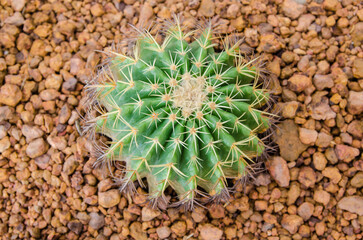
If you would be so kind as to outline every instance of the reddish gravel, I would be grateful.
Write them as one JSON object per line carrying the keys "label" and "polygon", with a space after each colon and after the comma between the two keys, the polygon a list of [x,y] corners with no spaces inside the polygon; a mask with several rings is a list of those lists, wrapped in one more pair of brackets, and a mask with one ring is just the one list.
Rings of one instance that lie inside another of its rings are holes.
{"label": "reddish gravel", "polygon": [[[360,0],[189,0],[146,0],[80,1],[0,0],[0,224],[0,239],[138,239],[217,239],[260,239],[277,240],[300,239],[354,240],[363,238],[363,154],[363,5]],[[272,90],[277,99],[276,108],[280,108],[282,117],[274,138],[279,147],[275,157],[267,160],[267,170],[242,189],[237,189],[230,203],[196,209],[191,213],[172,208],[158,212],[146,206],[142,188],[138,190],[140,194],[131,199],[121,195],[112,184],[111,179],[92,167],[95,159],[88,157],[91,146],[87,138],[79,135],[79,114],[85,105],[84,84],[105,56],[97,50],[104,50],[130,36],[131,24],[139,26],[153,20],[170,18],[174,12],[184,17],[184,25],[194,27],[199,19],[208,18],[217,23],[222,34],[234,33],[245,38],[243,48],[251,47],[267,61],[267,67],[271,73]]]}

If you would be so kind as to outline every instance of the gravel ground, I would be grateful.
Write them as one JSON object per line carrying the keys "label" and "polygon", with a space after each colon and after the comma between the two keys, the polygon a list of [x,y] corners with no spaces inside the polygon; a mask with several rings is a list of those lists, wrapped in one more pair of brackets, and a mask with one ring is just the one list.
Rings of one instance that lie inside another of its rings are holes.
{"label": "gravel ground", "polygon": [[[144,4],[134,0],[95,1],[51,0],[0,0],[0,224],[0,239],[7,239],[178,239],[267,239],[271,240],[304,239],[363,239],[363,217],[363,119],[363,4],[358,0],[241,0],[164,0],[146,0]],[[221,33],[236,33],[245,37],[245,44],[262,54],[272,75],[273,88],[282,117],[274,138],[280,149],[276,155],[267,161],[267,171],[257,176],[255,180],[235,193],[229,204],[210,206],[206,209],[198,208],[191,213],[171,208],[161,212],[150,209],[144,203],[143,189],[132,200],[122,196],[112,184],[112,180],[91,166],[96,159],[89,158],[90,144],[85,137],[79,136],[78,111],[82,112],[85,101],[83,86],[95,67],[105,56],[94,50],[102,50],[130,35],[130,24],[146,23],[156,18],[169,18],[172,13],[180,13],[191,27],[196,24],[196,19],[211,17],[219,26]]]}

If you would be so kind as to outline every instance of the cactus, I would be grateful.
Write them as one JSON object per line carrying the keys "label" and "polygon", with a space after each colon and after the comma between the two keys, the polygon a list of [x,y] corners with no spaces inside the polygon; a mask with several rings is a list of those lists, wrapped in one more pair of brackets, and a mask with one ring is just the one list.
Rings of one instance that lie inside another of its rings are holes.
{"label": "cactus", "polygon": [[147,178],[149,199],[155,203],[165,199],[165,190],[169,185],[178,195],[179,203],[192,208],[198,196],[205,196],[219,200],[229,197],[227,179],[240,179],[246,176],[248,166],[267,148],[259,136],[269,128],[272,115],[265,110],[270,96],[261,82],[260,69],[255,59],[248,61],[240,52],[239,41],[233,44],[228,40],[224,41],[224,51],[215,52],[214,38],[211,25],[207,25],[190,44],[187,40],[197,35],[193,32],[188,32],[176,21],[165,28],[163,41],[160,45],[148,30],[139,31],[139,36],[133,48],[133,54],[124,54],[113,50],[108,63],[100,69],[98,75],[87,86],[88,94],[95,100],[90,109],[97,110],[98,115],[89,117],[85,128],[109,137],[110,142],[96,145],[97,162],[110,168],[117,162],[124,162],[123,174],[118,180],[122,191],[132,193],[136,190],[134,182],[138,181],[140,185],[144,186],[143,178]]}

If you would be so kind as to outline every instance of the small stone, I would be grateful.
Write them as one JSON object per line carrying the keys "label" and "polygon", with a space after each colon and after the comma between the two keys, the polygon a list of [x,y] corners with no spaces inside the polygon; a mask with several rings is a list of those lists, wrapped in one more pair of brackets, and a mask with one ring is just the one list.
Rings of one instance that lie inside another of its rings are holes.
{"label": "small stone", "polygon": [[286,120],[278,124],[274,138],[275,142],[279,145],[281,157],[286,160],[288,161],[292,161],[296,160],[303,151],[305,151],[308,146],[302,143],[299,138],[298,133],[298,129],[296,125],[293,120]]}
{"label": "small stone", "polygon": [[329,203],[330,199],[330,194],[327,192],[323,190],[317,190],[314,192],[314,196],[313,196],[315,201],[319,203],[321,203],[325,206]]}
{"label": "small stone", "polygon": [[74,56],[76,57],[72,57],[70,61],[70,73],[73,75],[77,75],[80,71],[84,69],[86,64],[80,57]]}
{"label": "small stone", "polygon": [[8,149],[9,149],[11,145],[10,140],[8,136],[5,137],[0,140],[0,153],[2,153]]}
{"label": "small stone", "polygon": [[45,38],[49,36],[52,32],[52,25],[48,23],[44,23],[44,24],[37,26],[35,30],[34,31],[34,32],[37,36],[41,38]]}
{"label": "small stone", "polygon": [[3,126],[5,125],[0,125],[0,139],[4,138],[7,134],[7,129],[8,131],[7,127]]}
{"label": "small stone", "polygon": [[300,16],[298,20],[298,26],[296,28],[297,31],[302,32],[306,31],[311,24],[315,19],[315,16],[311,14],[304,14]]}
{"label": "small stone", "polygon": [[124,0],[125,4],[130,5],[134,4],[137,0]]}
{"label": "small stone", "polygon": [[300,74],[294,74],[288,81],[288,87],[293,91],[297,92],[301,92],[308,87],[311,86],[312,82],[310,78],[304,75]]}
{"label": "small stone", "polygon": [[98,201],[101,206],[105,208],[110,208],[117,205],[120,201],[121,200],[121,196],[120,191],[116,189],[113,189],[106,192],[99,192],[98,195]]}
{"label": "small stone", "polygon": [[335,152],[334,148],[328,148],[327,150],[326,148],[325,155],[326,157],[331,164],[335,164],[338,163],[338,158]]}
{"label": "small stone", "polygon": [[62,171],[67,175],[71,175],[75,170],[79,164],[74,155],[71,155],[71,156],[67,158],[63,165],[63,169]]}
{"label": "small stone", "polygon": [[56,30],[60,33],[68,37],[72,36],[75,30],[76,30],[76,26],[74,22],[70,20],[60,20],[62,21],[58,21],[56,26]]}
{"label": "small stone", "polygon": [[313,204],[309,202],[304,202],[298,207],[297,211],[298,215],[302,217],[304,221],[307,221],[312,215],[314,211],[314,204]]}
{"label": "small stone", "polygon": [[231,4],[227,9],[227,18],[232,19],[236,18],[239,11],[240,11],[240,7],[239,5],[234,3],[235,4]]}
{"label": "small stone", "polygon": [[63,80],[61,76],[62,75],[51,74],[50,77],[49,75],[45,81],[45,87],[48,89],[52,89],[59,90],[60,86],[61,87]]}
{"label": "small stone", "polygon": [[6,48],[11,48],[15,46],[15,37],[11,35],[10,34],[5,32],[1,32],[0,45],[2,45]]}
{"label": "small stone", "polygon": [[298,231],[299,227],[303,224],[304,221],[303,220],[300,216],[296,215],[289,215],[285,214],[282,219],[281,222],[282,227],[286,229],[290,234],[294,234]]}
{"label": "small stone", "polygon": [[22,11],[23,7],[24,8],[26,1],[27,0],[11,0],[11,6],[14,10],[15,11],[19,12]]}
{"label": "small stone", "polygon": [[0,121],[7,120],[11,118],[12,116],[13,111],[12,108],[11,108],[8,106],[0,106]]}
{"label": "small stone", "polygon": [[332,75],[326,75],[316,74],[313,79],[313,82],[316,88],[321,91],[322,90],[326,88],[330,89],[331,88],[334,86],[334,82],[331,76]]}
{"label": "small stone", "polygon": [[49,165],[50,157],[46,154],[44,154],[36,158],[35,159],[35,164],[41,169],[46,169]]}
{"label": "small stone", "polygon": [[130,234],[134,239],[141,240],[147,240],[148,238],[146,232],[144,231],[143,230],[142,224],[139,222],[133,222],[130,226]]}
{"label": "small stone", "polygon": [[363,91],[358,92],[352,91],[349,92],[348,103],[348,109],[349,113],[354,114],[352,115],[357,115],[363,112]]}
{"label": "small stone", "polygon": [[298,177],[298,181],[306,187],[306,188],[313,187],[316,181],[316,174],[312,168],[310,167],[302,167],[300,170]]}
{"label": "small stone", "polygon": [[158,227],[156,230],[157,233],[159,238],[162,239],[168,238],[170,236],[171,232],[170,228],[166,226],[161,226],[163,227]]}
{"label": "small stone", "polygon": [[323,148],[328,147],[331,143],[333,139],[334,138],[330,135],[324,132],[319,132],[317,139],[315,145],[316,143],[316,146]]}
{"label": "small stone", "polygon": [[25,20],[24,19],[24,18],[20,12],[15,12],[13,15],[13,16],[6,18],[4,22],[7,24],[16,25],[14,26],[19,26],[23,25]]}
{"label": "small stone", "polygon": [[258,52],[274,53],[278,51],[284,46],[282,41],[276,34],[272,33],[264,33],[266,34],[262,34],[260,39],[260,43],[257,49]]}
{"label": "small stone", "polygon": [[65,90],[70,91],[74,91],[76,89],[77,81],[78,83],[77,79],[72,77],[73,78],[70,78],[66,81],[64,82],[62,86]]}
{"label": "small stone", "polygon": [[135,10],[133,6],[129,5],[127,5],[124,10],[124,14],[127,19],[131,19],[134,15],[135,14]]}
{"label": "small stone", "polygon": [[80,222],[76,220],[74,220],[70,221],[67,225],[67,226],[70,230],[76,234],[80,234],[81,233],[83,228],[83,224]]}
{"label": "small stone", "polygon": [[63,64],[62,56],[60,54],[56,54],[55,56],[50,58],[49,64],[50,68],[54,70],[55,71],[59,72]]}
{"label": "small stone", "polygon": [[18,86],[12,84],[6,83],[0,89],[0,103],[13,107],[14,107],[19,103],[22,98],[22,93]]}
{"label": "small stone", "polygon": [[348,125],[347,132],[353,135],[353,137],[360,139],[362,139],[363,137],[363,121],[355,120]]}
{"label": "small stone", "polygon": [[341,199],[338,203],[338,207],[349,212],[358,214],[359,216],[363,216],[363,197],[361,196],[349,196]]}
{"label": "small stone", "polygon": [[46,152],[48,148],[47,144],[44,140],[43,138],[39,138],[30,142],[27,147],[26,150],[27,155],[31,158],[35,158],[40,156]]}
{"label": "small stone", "polygon": [[162,19],[170,19],[171,15],[171,13],[169,9],[167,7],[163,7],[158,13],[158,17]]}
{"label": "small stone", "polygon": [[285,51],[282,55],[281,57],[284,62],[288,63],[292,63],[295,59],[295,54],[293,52],[289,51]]}
{"label": "small stone", "polygon": [[314,144],[318,136],[318,132],[315,130],[313,130],[305,128],[299,128],[299,138],[300,140],[303,144],[312,145]]}
{"label": "small stone", "polygon": [[293,205],[299,197],[301,193],[300,185],[293,182],[291,185],[287,194],[287,200],[286,204],[289,205]]}
{"label": "small stone", "polygon": [[313,53],[317,54],[321,52],[323,48],[324,45],[322,41],[317,37],[315,38],[314,38],[310,41],[308,45],[309,45],[309,49],[313,51]]}
{"label": "small stone", "polygon": [[321,101],[314,103],[311,104],[310,107],[312,113],[311,115],[313,119],[318,120],[326,120],[333,119],[336,117],[336,113],[330,108],[329,103],[329,99],[325,97],[322,97]]}
{"label": "small stone", "polygon": [[313,162],[315,169],[320,170],[320,171],[324,169],[325,169],[327,162],[327,160],[324,154],[320,152],[315,152],[313,155]]}
{"label": "small stone", "polygon": [[363,172],[359,172],[355,174],[351,181],[351,186],[356,188],[360,188],[363,187]]}
{"label": "small stone", "polygon": [[353,75],[354,77],[360,79],[358,78],[363,78],[363,58],[356,58],[353,63],[353,67],[352,72],[353,70]]}
{"label": "small stone", "polygon": [[285,0],[282,5],[282,10],[285,15],[286,16],[292,19],[296,19],[302,14],[305,12],[306,8],[304,4],[300,4],[298,1],[290,0]]}
{"label": "small stone", "polygon": [[59,97],[60,93],[54,89],[46,89],[42,91],[41,91],[39,95],[42,100],[45,101],[50,101],[54,100]]}
{"label": "small stone", "polygon": [[255,185],[258,186],[266,186],[271,183],[270,175],[268,174],[259,174],[256,178],[254,182]]}
{"label": "small stone", "polygon": [[207,17],[213,17],[215,12],[215,4],[213,0],[202,0],[198,10],[199,15]]}
{"label": "small stone", "polygon": [[302,57],[298,63],[298,65],[297,66],[300,71],[303,72],[307,71],[307,70],[309,66],[310,58],[312,58],[308,55],[306,55]]}
{"label": "small stone", "polygon": [[58,119],[59,121],[59,123],[64,124],[67,122],[71,115],[71,109],[70,109],[68,104],[64,104],[59,113]]}
{"label": "small stone", "polygon": [[330,64],[325,60],[321,60],[323,61],[318,62],[317,67],[318,65],[318,73],[322,74],[326,74],[328,73],[330,69]]}
{"label": "small stone", "polygon": [[255,210],[258,211],[265,211],[267,209],[268,205],[267,201],[261,200],[256,200],[255,203]]}
{"label": "small stone", "polygon": [[194,211],[193,210],[191,215],[193,219],[196,223],[198,223],[204,220],[206,217],[205,209],[201,207],[196,207]]}
{"label": "small stone", "polygon": [[221,229],[214,226],[210,224],[203,224],[203,225],[199,227],[200,233],[200,238],[203,240],[219,240],[221,239],[223,235],[223,231]]}
{"label": "small stone", "polygon": [[[237,236],[237,227],[234,225],[227,227],[224,229],[225,236],[226,234],[226,239],[235,239]],[[270,229],[266,229],[266,231],[268,230]]]}
{"label": "small stone", "polygon": [[144,24],[145,24],[151,19],[154,14],[153,9],[148,3],[146,3],[142,5],[141,8],[140,12],[139,23]]}
{"label": "small stone", "polygon": [[102,16],[104,14],[104,10],[101,4],[96,3],[96,4],[93,5],[90,10],[92,15],[96,17]]}
{"label": "small stone", "polygon": [[76,216],[77,219],[81,221],[82,224],[88,224],[91,218],[91,216],[84,212],[78,212]]}
{"label": "small stone", "polygon": [[346,145],[341,144],[337,144],[335,148],[335,152],[339,160],[342,160],[346,162],[349,162],[359,155],[360,152],[359,149],[351,147]]}
{"label": "small stone", "polygon": [[324,0],[323,5],[324,9],[331,11],[336,11],[339,3],[338,0]]}
{"label": "small stone", "polygon": [[176,234],[176,235],[180,237],[185,236],[185,234],[187,230],[187,226],[185,222],[186,221],[178,221],[171,226],[171,231]]}
{"label": "small stone", "polygon": [[[89,222],[89,226],[94,229],[97,230],[101,228],[105,225],[105,222],[104,215],[100,213],[94,212],[93,212],[89,214],[90,218]],[[140,228],[141,230],[141,227]]]}
{"label": "small stone", "polygon": [[282,112],[282,116],[285,118],[289,118],[291,119],[296,117],[296,113],[298,108],[299,108],[299,102],[295,101],[288,101],[290,102],[285,102],[283,105]]}
{"label": "small stone", "polygon": [[225,217],[225,213],[224,209],[225,210],[223,206],[218,204],[214,204],[210,206],[209,209],[208,208],[210,214],[213,219],[225,218],[223,217]]}
{"label": "small stone", "polygon": [[142,208],[142,214],[141,212],[142,217],[142,221],[150,221],[155,218],[161,215],[161,212],[157,210],[151,208],[147,206],[146,206]]}
{"label": "small stone", "polygon": [[30,54],[39,56],[45,56],[47,52],[45,50],[46,46],[44,41],[41,39],[36,39],[33,43],[30,50]]}
{"label": "small stone", "polygon": [[325,222],[323,221],[319,221],[321,222],[316,223],[315,227],[315,231],[318,236],[322,236],[326,231]]}
{"label": "small stone", "polygon": [[7,181],[9,177],[9,173],[8,169],[2,168],[0,168],[0,183]]}
{"label": "small stone", "polygon": [[38,126],[33,126],[26,124],[24,124],[21,130],[23,135],[26,137],[26,140],[28,143],[35,139],[42,137],[44,133]]}
{"label": "small stone", "polygon": [[63,150],[67,147],[67,141],[63,136],[49,135],[47,138],[47,142],[49,143],[52,148],[57,149],[62,151]]}
{"label": "small stone", "polygon": [[329,167],[325,168],[322,172],[323,176],[329,178],[334,184],[338,184],[342,177],[340,173],[338,168],[334,167]]}
{"label": "small stone", "polygon": [[355,46],[361,46],[363,43],[363,22],[359,22],[355,24],[352,34],[352,39]]}
{"label": "small stone", "polygon": [[288,187],[290,182],[290,175],[288,167],[286,162],[283,158],[276,156],[271,159],[271,160],[267,162],[267,167],[272,177],[277,182],[280,187]]}

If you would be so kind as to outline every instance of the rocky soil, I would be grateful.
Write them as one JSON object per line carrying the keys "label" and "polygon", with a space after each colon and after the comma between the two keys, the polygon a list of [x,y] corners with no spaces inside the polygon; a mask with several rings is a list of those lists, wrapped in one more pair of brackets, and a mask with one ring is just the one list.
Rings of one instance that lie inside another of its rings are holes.
{"label": "rocky soil", "polygon": [[[363,119],[363,4],[358,0],[151,0],[142,1],[130,0],[97,1],[56,0],[0,0],[0,239],[7,239],[202,239],[207,240],[230,239],[266,239],[270,240],[307,239],[363,239]],[[159,212],[146,206],[142,188],[132,200],[121,195],[112,184],[112,180],[97,169],[92,168],[95,159],[89,158],[90,142],[79,134],[79,114],[85,104],[83,87],[95,67],[105,56],[95,50],[102,50],[129,36],[130,24],[138,25],[152,20],[169,18],[172,13],[180,13],[185,19],[185,23],[193,26],[199,18],[212,18],[219,26],[221,33],[235,33],[245,37],[245,44],[262,54],[272,75],[273,91],[277,99],[276,106],[281,108],[282,117],[274,138],[280,149],[275,156],[267,160],[267,171],[257,176],[255,180],[235,193],[229,204],[197,208],[191,214],[174,208]]]}

